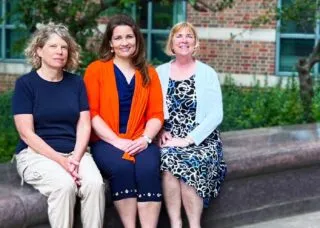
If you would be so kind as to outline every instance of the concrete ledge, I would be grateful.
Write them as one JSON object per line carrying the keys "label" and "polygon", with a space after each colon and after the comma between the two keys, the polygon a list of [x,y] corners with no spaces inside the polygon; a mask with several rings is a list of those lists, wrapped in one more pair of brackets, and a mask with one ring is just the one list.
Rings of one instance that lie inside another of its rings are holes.
{"label": "concrete ledge", "polygon": [[320,163],[320,124],[307,124],[303,125],[295,125],[279,127],[264,128],[226,132],[222,134],[222,140],[224,144],[225,159],[226,159],[228,166],[228,180],[245,177],[280,171],[290,169],[294,169],[308,166],[318,164]]}
{"label": "concrete ledge", "polygon": [[[222,133],[222,139],[224,143],[225,159],[228,165],[228,173],[220,195],[204,212],[203,221],[203,227],[217,228],[232,227],[264,221],[285,216],[293,215],[303,212],[311,212],[320,210],[320,124],[308,124],[283,127],[264,128]],[[46,198],[28,185],[20,186],[20,179],[13,164],[0,164],[0,228],[30,227],[47,228],[48,224]],[[116,212],[112,205],[108,187],[106,191],[107,205],[105,217],[105,227],[112,228],[122,227]],[[159,226],[165,228],[170,227],[164,209],[160,217]],[[75,227],[81,227],[78,218]]]}

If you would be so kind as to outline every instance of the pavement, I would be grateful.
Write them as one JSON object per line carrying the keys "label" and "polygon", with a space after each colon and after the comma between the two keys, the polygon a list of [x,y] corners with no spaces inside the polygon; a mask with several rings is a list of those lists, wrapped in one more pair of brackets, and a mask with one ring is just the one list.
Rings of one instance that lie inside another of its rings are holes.
{"label": "pavement", "polygon": [[303,214],[287,217],[264,222],[248,225],[242,226],[238,226],[235,228],[320,228],[320,211],[315,212]]}

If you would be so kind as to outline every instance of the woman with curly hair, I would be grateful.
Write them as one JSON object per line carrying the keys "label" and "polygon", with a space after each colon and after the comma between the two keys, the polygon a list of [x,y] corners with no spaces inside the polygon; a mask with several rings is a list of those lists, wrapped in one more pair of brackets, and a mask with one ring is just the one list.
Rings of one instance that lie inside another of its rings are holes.
{"label": "woman with curly hair", "polygon": [[61,24],[50,23],[46,25],[41,25],[30,41],[25,51],[26,55],[33,67],[32,71],[20,77],[16,82],[13,98],[13,111],[15,124],[20,136],[20,140],[16,150],[17,170],[22,179],[48,198],[48,211],[50,226],[56,228],[71,228],[73,224],[75,200],[78,195],[81,200],[81,216],[83,227],[102,227],[104,211],[104,186],[102,178],[91,156],[87,151],[87,145],[91,129],[89,109],[85,87],[82,78],[66,71],[76,69],[79,62],[79,47],[69,33],[67,28]]}

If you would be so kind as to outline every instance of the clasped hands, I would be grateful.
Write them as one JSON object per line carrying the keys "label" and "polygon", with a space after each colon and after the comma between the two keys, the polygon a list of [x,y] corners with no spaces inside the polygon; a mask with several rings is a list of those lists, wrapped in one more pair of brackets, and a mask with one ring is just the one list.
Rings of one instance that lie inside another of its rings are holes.
{"label": "clasped hands", "polygon": [[134,156],[144,150],[148,147],[148,143],[145,138],[141,137],[138,138],[134,140],[129,139],[125,139],[118,137],[116,138],[109,143],[113,145],[113,146],[123,151],[128,153],[129,155]]}
{"label": "clasped hands", "polygon": [[159,133],[158,140],[158,145],[161,147],[185,147],[189,146],[189,142],[184,139],[179,137],[172,137],[170,133],[171,132],[163,131]]}
{"label": "clasped hands", "polygon": [[77,159],[72,155],[67,157],[64,156],[63,155],[62,160],[60,163],[61,166],[70,174],[77,185],[78,186],[82,185],[81,184],[80,181],[81,179],[79,173],[79,165],[80,163],[78,159]]}

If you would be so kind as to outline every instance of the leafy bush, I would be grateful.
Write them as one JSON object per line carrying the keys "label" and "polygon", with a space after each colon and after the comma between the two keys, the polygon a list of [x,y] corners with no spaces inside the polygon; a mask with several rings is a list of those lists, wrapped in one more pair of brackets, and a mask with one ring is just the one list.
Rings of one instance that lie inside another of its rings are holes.
{"label": "leafy bush", "polygon": [[[228,78],[222,89],[224,110],[224,119],[222,124],[220,127],[222,131],[274,126],[279,125],[284,125],[305,123],[303,116],[303,109],[299,94],[299,87],[293,79],[289,80],[287,84],[283,87],[283,83],[280,79],[277,86],[273,87],[263,87],[257,82],[253,87],[249,88],[237,87],[234,83],[231,78]],[[320,89],[317,87],[313,107],[315,119],[320,120],[319,107],[320,109]]]}
{"label": "leafy bush", "polygon": [[0,162],[4,162],[10,160],[15,150],[18,140],[18,135],[16,131],[14,126],[13,119],[11,111],[11,103],[12,91],[0,94]]}

